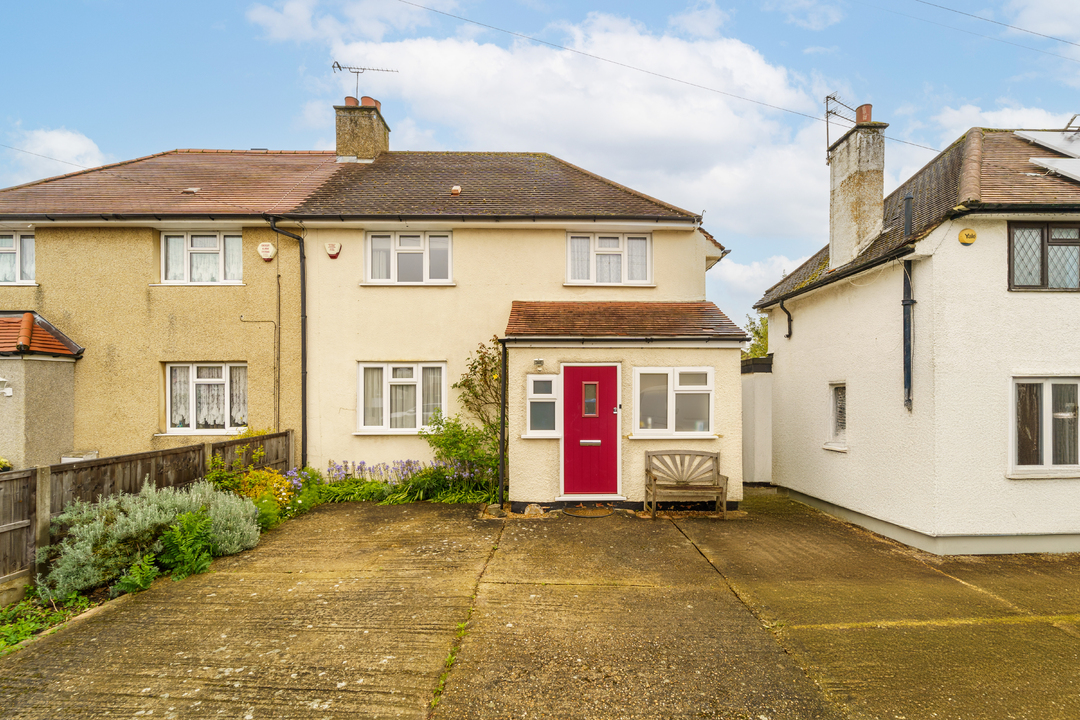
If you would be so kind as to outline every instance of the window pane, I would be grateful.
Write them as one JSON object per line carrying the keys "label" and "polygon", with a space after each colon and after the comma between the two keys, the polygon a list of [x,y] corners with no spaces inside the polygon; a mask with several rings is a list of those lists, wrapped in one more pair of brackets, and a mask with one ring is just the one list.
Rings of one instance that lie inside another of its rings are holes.
{"label": "window pane", "polygon": [[1080,228],[1051,228],[1051,239],[1056,240],[1075,240],[1080,239]]}
{"label": "window pane", "polygon": [[620,237],[599,237],[598,240],[597,247],[603,249],[616,249],[620,248]]}
{"label": "window pane", "polygon": [[1013,281],[1016,286],[1039,286],[1042,282],[1041,264],[1042,242],[1042,231],[1038,228],[1015,228],[1013,238]]}
{"label": "window pane", "polygon": [[622,282],[622,266],[621,262],[622,258],[621,254],[598,254],[596,257],[597,271],[597,283],[618,283]]}
{"label": "window pane", "polygon": [[410,379],[414,377],[412,367],[394,367],[392,370],[392,378],[397,379]]}
{"label": "window pane", "polygon": [[449,238],[445,237],[429,237],[429,279],[434,280],[449,280]]}
{"label": "window pane", "polygon": [[225,388],[224,384],[195,384],[195,405],[196,429],[225,429]]}
{"label": "window pane", "polygon": [[702,387],[707,386],[708,382],[708,374],[704,372],[680,372],[678,385],[686,387],[687,386]]}
{"label": "window pane", "polygon": [[647,281],[648,277],[647,252],[647,238],[627,238],[627,260],[628,280],[634,282],[642,282]]}
{"label": "window pane", "polygon": [[397,282],[423,282],[423,255],[420,253],[397,253]]}
{"label": "window pane", "polygon": [[190,282],[219,282],[219,253],[200,253],[190,253]]}
{"label": "window pane", "polygon": [[230,427],[242,427],[247,425],[247,368],[243,366],[231,366],[229,370],[229,387]]}
{"label": "window pane", "polygon": [[590,279],[590,238],[586,237],[572,237],[570,240],[571,261],[570,266],[570,280],[586,281]]}
{"label": "window pane", "polygon": [[196,375],[197,379],[223,379],[223,370],[222,366],[198,366],[197,368]]}
{"label": "window pane", "polygon": [[1041,446],[1041,383],[1017,383],[1016,409],[1017,423],[1016,429],[1017,445],[1016,451],[1017,465],[1042,465]]}
{"label": "window pane", "polygon": [[1074,245],[1049,245],[1048,250],[1048,287],[1055,288],[1080,288],[1080,246]]}
{"label": "window pane", "polygon": [[549,380],[533,380],[533,394],[542,395],[550,395],[553,391],[553,381]]}
{"label": "window pane", "polygon": [[426,367],[422,369],[423,416],[422,421],[424,425],[430,424],[435,412],[442,410],[442,390],[441,367],[430,368]]}
{"label": "window pane", "polygon": [[412,384],[390,385],[390,428],[416,428],[416,385]]}
{"label": "window pane", "polygon": [[165,280],[170,281],[184,281],[184,264],[185,250],[184,243],[185,241],[183,236],[167,236],[165,240],[166,249],[165,252]]}
{"label": "window pane", "polygon": [[420,235],[400,235],[398,241],[399,248],[422,248],[422,240]]}
{"label": "window pane", "polygon": [[667,374],[643,373],[639,376],[639,429],[668,429],[668,378]]}
{"label": "window pane", "polygon": [[1078,407],[1077,384],[1052,384],[1052,417],[1053,447],[1052,452],[1054,465],[1078,465],[1077,426],[1077,411]]}
{"label": "window pane", "polygon": [[0,252],[0,282],[14,282],[16,278],[16,258],[14,252]]}
{"label": "window pane", "polygon": [[227,236],[224,238],[225,250],[225,280],[238,281],[242,280],[242,238],[239,236]]}
{"label": "window pane", "polygon": [[20,255],[21,277],[22,281],[33,281],[35,273],[35,256],[34,235],[22,235],[20,241],[21,251]]}
{"label": "window pane", "polygon": [[709,430],[709,405],[710,393],[677,393],[675,399],[675,431],[680,432],[703,432]]}
{"label": "window pane", "polygon": [[833,434],[832,439],[838,442],[842,442],[846,441],[846,385],[833,386]]}
{"label": "window pane", "polygon": [[191,235],[191,249],[212,249],[216,250],[218,247],[218,239],[216,235]]}
{"label": "window pane", "polygon": [[15,239],[14,235],[0,235],[0,249],[15,249]]}
{"label": "window pane", "polygon": [[390,279],[391,262],[391,238],[387,236],[371,237],[371,265],[370,276],[372,280],[386,280]]}
{"label": "window pane", "polygon": [[554,431],[556,428],[555,422],[556,422],[555,402],[551,401],[538,401],[534,400],[529,402],[529,429],[533,431]]}
{"label": "window pane", "polygon": [[379,367],[368,367],[363,369],[364,378],[363,421],[364,426],[371,427],[383,426],[383,369]]}
{"label": "window pane", "polygon": [[597,383],[583,383],[583,393],[582,416],[598,416]]}
{"label": "window pane", "polygon": [[189,388],[190,368],[186,366],[169,368],[170,397],[169,422],[170,428],[187,428],[191,426],[190,419],[190,401]]}

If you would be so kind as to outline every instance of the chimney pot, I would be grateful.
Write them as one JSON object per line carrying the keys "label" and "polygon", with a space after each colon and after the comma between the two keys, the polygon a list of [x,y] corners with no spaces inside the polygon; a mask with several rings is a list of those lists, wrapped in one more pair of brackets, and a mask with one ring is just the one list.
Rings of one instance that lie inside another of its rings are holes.
{"label": "chimney pot", "polygon": [[351,96],[346,96],[344,102],[345,106],[350,107],[355,107],[359,106],[359,102],[355,97]]}
{"label": "chimney pot", "polygon": [[375,99],[369,96],[363,96],[361,99],[361,105],[365,107],[373,107],[381,111],[381,103]]}
{"label": "chimney pot", "polygon": [[452,196],[456,196],[460,195],[461,191],[461,186],[457,185],[453,185],[451,189],[451,194]]}
{"label": "chimney pot", "polygon": [[856,123],[859,124],[868,123],[872,122],[872,104],[863,104],[856,109]]}

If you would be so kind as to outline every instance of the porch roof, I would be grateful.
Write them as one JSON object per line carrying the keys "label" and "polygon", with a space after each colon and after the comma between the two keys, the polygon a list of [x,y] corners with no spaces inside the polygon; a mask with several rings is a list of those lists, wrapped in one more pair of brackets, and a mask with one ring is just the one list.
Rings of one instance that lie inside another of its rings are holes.
{"label": "porch roof", "polygon": [[535,337],[648,338],[684,338],[698,340],[717,340],[744,341],[749,337],[711,302],[571,302],[514,301],[506,331],[507,338]]}
{"label": "porch roof", "polygon": [[[44,355],[58,357],[71,357],[77,359],[81,357],[84,349],[35,312],[13,311],[0,311],[0,356],[23,355]],[[18,344],[25,315],[30,315],[33,319],[27,349],[19,349]]]}

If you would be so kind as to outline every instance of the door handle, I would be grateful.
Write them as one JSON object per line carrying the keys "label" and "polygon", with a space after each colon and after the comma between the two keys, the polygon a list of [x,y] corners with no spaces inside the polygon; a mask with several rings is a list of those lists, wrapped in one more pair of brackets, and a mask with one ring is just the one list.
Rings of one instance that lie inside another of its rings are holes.
{"label": "door handle", "polygon": [[597,446],[601,445],[601,440],[581,440],[580,443],[581,446]]}

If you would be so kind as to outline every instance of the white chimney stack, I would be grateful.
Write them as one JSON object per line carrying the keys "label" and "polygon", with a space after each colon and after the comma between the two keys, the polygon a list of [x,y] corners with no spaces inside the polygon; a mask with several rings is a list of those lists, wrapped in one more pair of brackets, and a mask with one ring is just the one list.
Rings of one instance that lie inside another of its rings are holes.
{"label": "white chimney stack", "polygon": [[851,261],[875,238],[881,233],[883,225],[884,175],[884,131],[888,123],[872,122],[871,105],[865,104],[856,109],[856,125],[829,148],[830,186],[830,268],[839,267]]}

